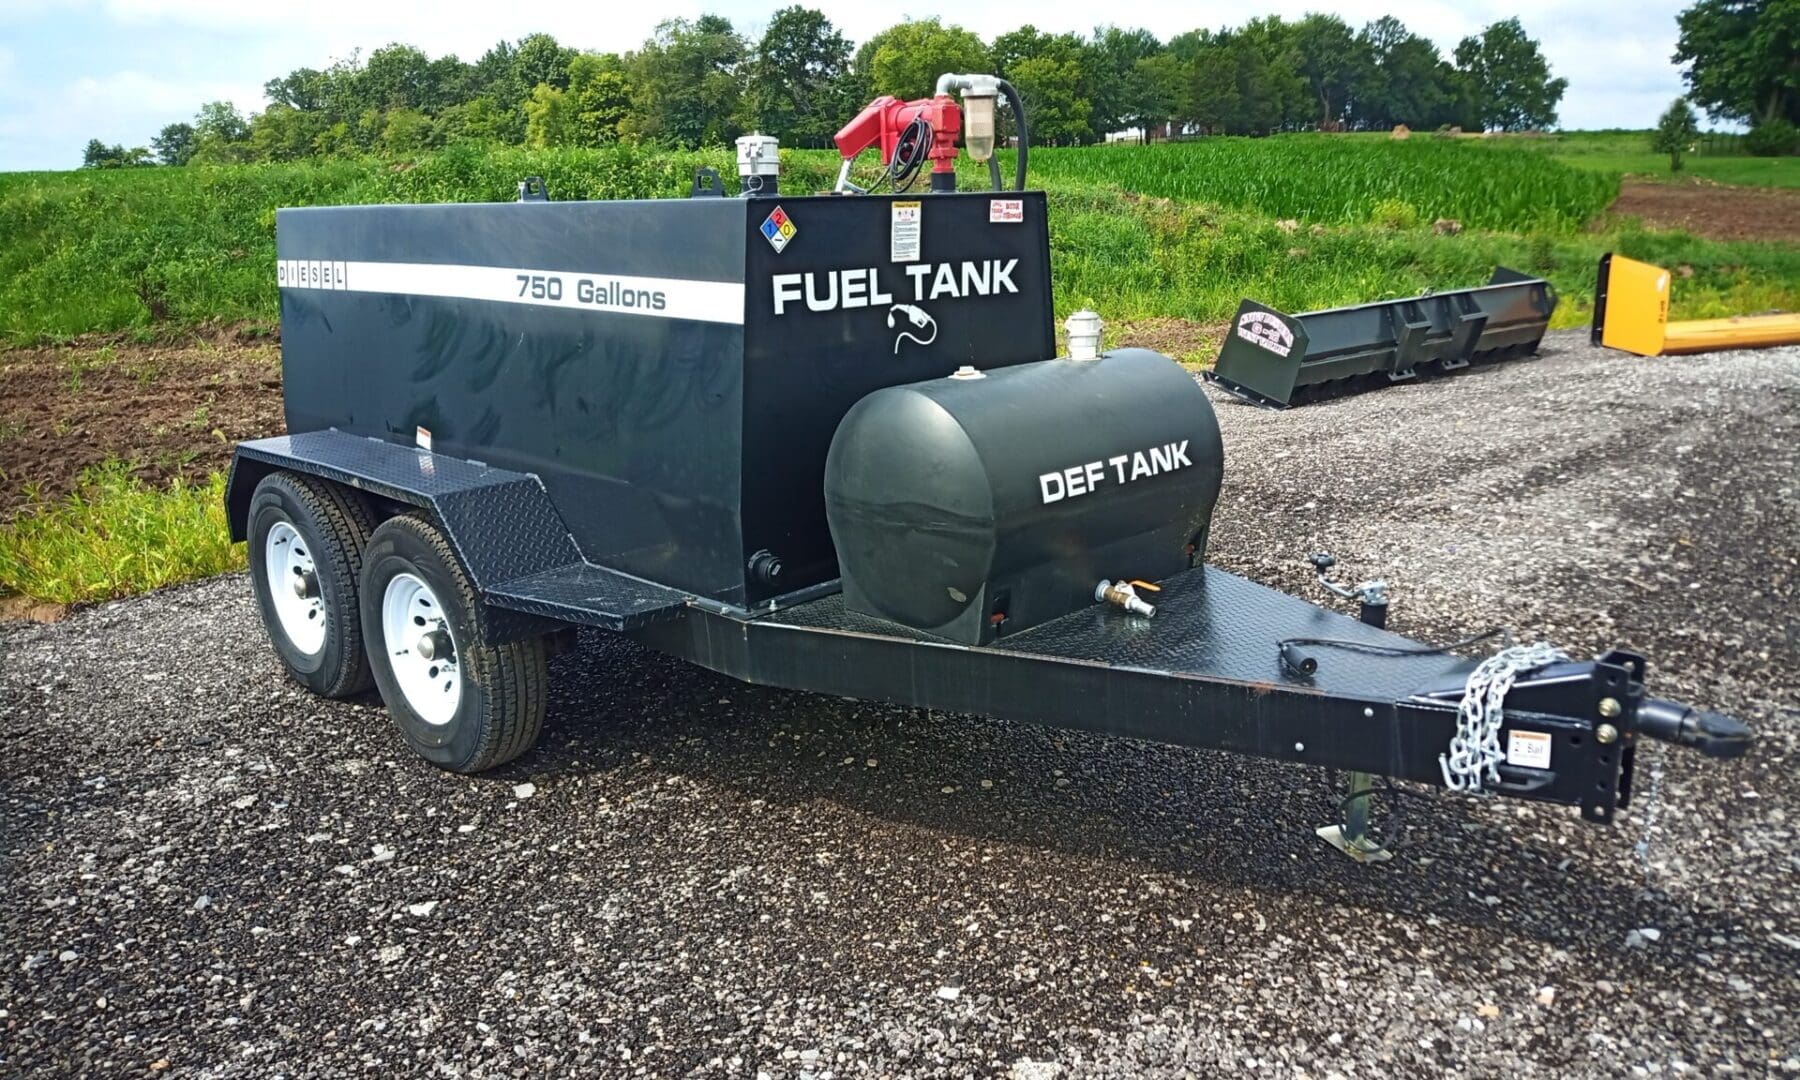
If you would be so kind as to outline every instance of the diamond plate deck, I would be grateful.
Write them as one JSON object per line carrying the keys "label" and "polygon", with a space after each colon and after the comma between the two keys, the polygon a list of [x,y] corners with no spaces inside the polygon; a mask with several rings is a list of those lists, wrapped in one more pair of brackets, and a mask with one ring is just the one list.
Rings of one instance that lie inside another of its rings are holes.
{"label": "diamond plate deck", "polygon": [[[1321,647],[1308,650],[1319,660],[1319,670],[1309,678],[1293,676],[1280,665],[1276,643],[1294,637],[1324,637],[1401,648],[1418,647],[1419,643],[1208,566],[1171,578],[1153,598],[1158,613],[1151,619],[1134,618],[1100,604],[995,642],[988,651],[1259,685],[1282,685],[1335,696],[1392,702],[1468,669],[1469,663],[1447,655],[1395,656]],[[928,636],[846,609],[840,594],[768,616],[760,623],[949,645]]]}
{"label": "diamond plate deck", "polygon": [[645,644],[748,682],[1246,753],[1426,781],[1437,778],[1437,758],[1455,729],[1455,706],[1413,696],[1465,671],[1470,663],[1448,655],[1383,656],[1357,650],[1314,649],[1320,667],[1310,678],[1291,674],[1281,667],[1277,644],[1286,637],[1322,637],[1401,647],[1418,644],[1216,569],[1199,568],[1163,582],[1155,618],[1145,620],[1099,605],[986,646],[971,646],[937,639],[845,610],[842,596],[831,596],[755,619],[699,608],[634,632]]}
{"label": "diamond plate deck", "polygon": [[488,589],[499,583],[581,561],[581,555],[537,477],[492,467],[390,442],[327,430],[246,442],[240,445],[238,457],[280,468],[296,468],[395,500],[428,508],[435,514],[478,588]]}
{"label": "diamond plate deck", "polygon": [[657,620],[677,617],[690,599],[688,594],[591,564],[583,563],[557,568],[504,583],[486,592],[489,602],[500,607],[562,621],[619,630],[633,629]]}

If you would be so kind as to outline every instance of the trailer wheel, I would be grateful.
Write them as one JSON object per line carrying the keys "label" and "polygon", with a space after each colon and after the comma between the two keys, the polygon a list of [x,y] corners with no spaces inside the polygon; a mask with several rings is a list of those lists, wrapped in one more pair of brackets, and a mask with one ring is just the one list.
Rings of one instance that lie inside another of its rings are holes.
{"label": "trailer wheel", "polygon": [[365,691],[372,683],[364,648],[357,593],[364,549],[373,527],[368,507],[353,493],[313,477],[277,471],[264,478],[254,491],[248,513],[248,564],[262,619],[276,652],[291,678],[318,694],[339,699]]}
{"label": "trailer wheel", "polygon": [[516,758],[535,743],[541,731],[547,691],[546,651],[542,638],[498,646],[483,645],[486,608],[440,529],[423,517],[409,514],[391,518],[374,531],[366,552],[361,588],[361,619],[376,682],[392,716],[415,751],[438,766],[459,773],[480,772]]}

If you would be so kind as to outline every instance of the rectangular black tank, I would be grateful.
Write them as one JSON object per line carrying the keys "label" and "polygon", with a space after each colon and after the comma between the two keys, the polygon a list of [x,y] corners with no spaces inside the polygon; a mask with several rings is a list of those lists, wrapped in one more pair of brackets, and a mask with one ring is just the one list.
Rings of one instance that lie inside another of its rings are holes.
{"label": "rectangular black tank", "polygon": [[947,374],[966,363],[991,368],[1044,359],[1055,351],[1043,194],[965,194],[287,208],[277,213],[285,398],[290,433],[331,427],[539,475],[587,560],[740,606],[833,579],[838,573],[821,495],[826,451],[841,416],[869,391]]}

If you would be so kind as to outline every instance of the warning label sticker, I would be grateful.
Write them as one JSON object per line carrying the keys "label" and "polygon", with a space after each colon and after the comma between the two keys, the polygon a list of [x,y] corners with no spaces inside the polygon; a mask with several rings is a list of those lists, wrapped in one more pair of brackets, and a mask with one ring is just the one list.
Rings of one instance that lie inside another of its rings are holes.
{"label": "warning label sticker", "polygon": [[1022,223],[1024,219],[1024,204],[1022,199],[995,199],[990,201],[989,218],[989,223]]}
{"label": "warning label sticker", "polygon": [[1549,733],[1509,730],[1506,758],[1508,764],[1528,768],[1547,769],[1551,766],[1552,746],[1552,737]]}
{"label": "warning label sticker", "polygon": [[782,207],[777,205],[760,226],[760,230],[776,253],[780,253],[797,233],[797,227],[787,215]]}
{"label": "warning label sticker", "polygon": [[921,256],[922,203],[918,201],[901,201],[892,204],[891,246],[890,260],[897,263],[918,261]]}

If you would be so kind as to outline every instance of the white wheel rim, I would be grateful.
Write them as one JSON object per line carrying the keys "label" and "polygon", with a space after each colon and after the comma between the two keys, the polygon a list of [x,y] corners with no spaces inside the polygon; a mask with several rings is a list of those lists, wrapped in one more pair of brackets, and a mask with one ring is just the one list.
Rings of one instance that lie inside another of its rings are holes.
{"label": "white wheel rim", "polygon": [[[449,723],[457,711],[461,694],[459,652],[442,605],[428,585],[413,574],[399,573],[386,584],[382,605],[383,639],[395,681],[410,708],[424,721],[435,726]],[[421,644],[426,637],[433,637],[429,657],[422,655]]]}
{"label": "white wheel rim", "polygon": [[265,541],[264,565],[266,581],[276,618],[284,635],[297,650],[307,656],[317,655],[323,648],[327,629],[327,612],[319,590],[314,558],[306,541],[289,522],[279,521],[270,528]]}

